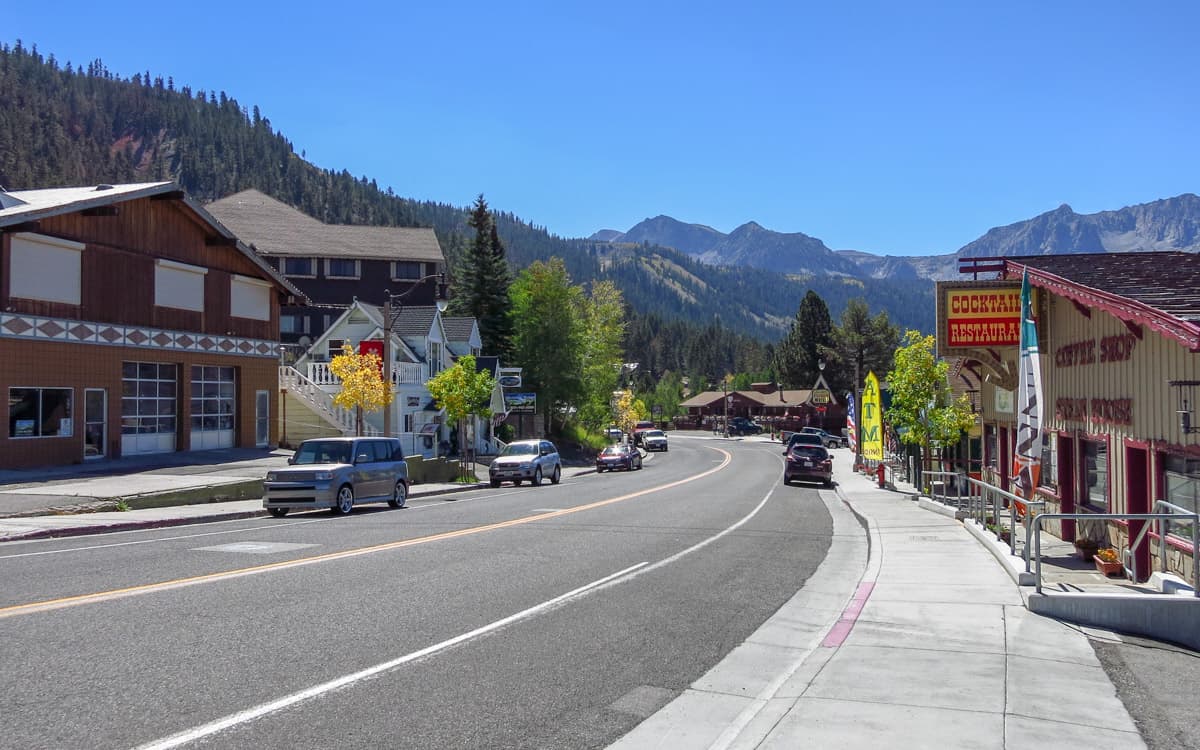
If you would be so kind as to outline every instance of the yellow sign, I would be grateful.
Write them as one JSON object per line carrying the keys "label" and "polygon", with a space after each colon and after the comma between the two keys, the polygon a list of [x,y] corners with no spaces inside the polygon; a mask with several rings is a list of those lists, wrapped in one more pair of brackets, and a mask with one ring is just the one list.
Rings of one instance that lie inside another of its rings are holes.
{"label": "yellow sign", "polygon": [[884,452],[882,412],[878,379],[873,372],[869,372],[866,377],[862,397],[860,422],[862,426],[861,435],[862,456],[866,459],[880,461],[884,459]]}
{"label": "yellow sign", "polygon": [[981,289],[955,288],[944,288],[945,300],[944,304],[947,346],[952,347],[972,347],[1015,346],[1019,344],[1021,304],[1020,299],[1020,287],[1005,288],[992,287]]}
{"label": "yellow sign", "polygon": [[811,392],[811,403],[815,404],[824,405],[831,403],[832,397],[830,391],[826,389],[816,389]]}

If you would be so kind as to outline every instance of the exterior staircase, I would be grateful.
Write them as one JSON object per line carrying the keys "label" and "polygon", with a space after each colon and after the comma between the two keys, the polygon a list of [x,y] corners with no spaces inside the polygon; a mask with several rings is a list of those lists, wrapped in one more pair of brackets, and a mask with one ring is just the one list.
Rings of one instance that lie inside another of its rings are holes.
{"label": "exterior staircase", "polygon": [[[290,445],[297,445],[304,440],[312,438],[355,434],[355,414],[353,410],[337,406],[333,401],[333,395],[292,366],[280,366],[279,371],[280,399],[279,413],[283,421],[280,432],[280,440]],[[379,429],[364,420],[363,435],[376,436],[383,434]]]}

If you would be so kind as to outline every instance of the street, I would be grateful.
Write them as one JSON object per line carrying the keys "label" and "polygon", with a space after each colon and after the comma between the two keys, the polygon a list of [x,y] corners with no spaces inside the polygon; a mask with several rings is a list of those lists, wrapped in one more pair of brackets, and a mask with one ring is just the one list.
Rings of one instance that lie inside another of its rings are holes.
{"label": "street", "polygon": [[312,747],[595,748],[610,744],[681,692],[741,642],[798,590],[826,556],[832,523],[815,487],[782,487],[779,449],[767,444],[681,439],[638,471],[589,475],[550,485],[479,491],[459,499],[414,501],[406,510],[361,508],[345,519],[317,513],[67,539],[17,543],[0,548],[0,637],[5,645],[4,724],[0,747]]}

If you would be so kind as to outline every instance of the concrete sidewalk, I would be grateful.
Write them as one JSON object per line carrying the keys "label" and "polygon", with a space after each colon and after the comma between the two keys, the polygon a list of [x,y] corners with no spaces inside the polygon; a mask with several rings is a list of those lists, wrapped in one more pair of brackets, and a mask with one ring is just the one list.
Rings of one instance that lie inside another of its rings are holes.
{"label": "concrete sidewalk", "polygon": [[834,521],[834,540],[827,559],[800,591],[744,643],[675,700],[612,746],[621,750],[673,748],[762,748],[833,747],[846,750],[901,746],[907,748],[1137,748],[1146,746],[1083,633],[1072,626],[1028,612],[1018,587],[989,551],[951,516],[925,511],[905,493],[879,489],[874,481],[852,471],[850,451],[835,451],[837,490],[821,492]]}

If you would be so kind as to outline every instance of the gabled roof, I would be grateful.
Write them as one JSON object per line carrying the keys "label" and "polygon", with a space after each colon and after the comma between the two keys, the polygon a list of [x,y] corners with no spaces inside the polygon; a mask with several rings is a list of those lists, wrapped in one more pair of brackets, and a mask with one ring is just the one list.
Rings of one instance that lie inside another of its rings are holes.
{"label": "gabled roof", "polygon": [[388,227],[326,224],[257,190],[249,189],[214,201],[207,206],[209,211],[262,253],[269,256],[330,257],[446,262],[433,228]]}
{"label": "gabled roof", "polygon": [[298,299],[307,301],[307,297],[237,236],[196,202],[186,196],[175,182],[131,183],[130,184],[48,188],[44,189],[0,192],[0,227],[12,226],[143,198],[173,194],[204,223],[227,240],[231,240],[238,251],[248,258],[270,279]]}
{"label": "gabled roof", "polygon": [[761,393],[757,391],[747,390],[731,391],[727,394],[722,391],[706,391],[695,395],[679,404],[681,408],[710,406],[714,402],[719,403],[725,395],[735,395],[745,400],[754,402],[764,407],[785,407],[798,406],[809,402],[812,390],[785,390],[781,392]]}
{"label": "gabled roof", "polygon": [[1148,252],[1144,253],[1105,253],[1014,257],[1004,259],[1004,278],[1020,280],[1025,269],[1029,270],[1031,285],[1049,290],[1086,308],[1098,308],[1128,323],[1141,324],[1181,343],[1191,351],[1200,351],[1200,255],[1183,252]]}
{"label": "gabled roof", "polygon": [[472,339],[472,334],[477,332],[477,320],[473,317],[450,317],[442,316],[443,325],[448,341],[455,342],[470,342]]}
{"label": "gabled roof", "polygon": [[475,359],[477,372],[488,372],[494,377],[498,377],[499,362],[499,358],[495,356],[477,356]]}
{"label": "gabled roof", "polygon": [[416,306],[412,307],[404,307],[396,314],[392,329],[395,334],[404,337],[427,337],[433,328],[439,314],[436,306]]}

